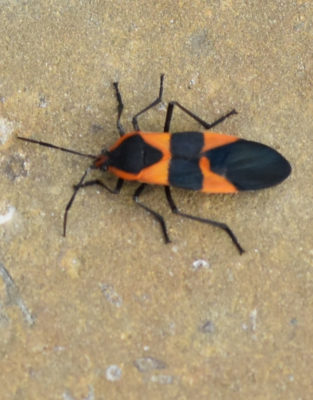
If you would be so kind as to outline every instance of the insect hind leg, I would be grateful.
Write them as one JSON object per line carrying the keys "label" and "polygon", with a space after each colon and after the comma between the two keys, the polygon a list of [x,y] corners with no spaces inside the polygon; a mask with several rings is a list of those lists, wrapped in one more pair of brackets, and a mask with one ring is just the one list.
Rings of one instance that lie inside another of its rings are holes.
{"label": "insect hind leg", "polygon": [[210,129],[215,126],[222,122],[226,119],[232,115],[238,114],[236,113],[238,112],[234,109],[229,112],[218,119],[212,123],[209,123],[205,121],[191,111],[180,104],[180,103],[176,101],[172,101],[168,103],[168,104],[166,117],[164,127],[164,132],[169,132],[170,130],[170,126],[173,114],[174,106],[176,106],[182,110],[185,113],[195,120],[206,129]]}
{"label": "insect hind leg", "polygon": [[197,221],[203,223],[209,224],[217,227],[225,231],[231,239],[233,243],[236,247],[240,254],[244,253],[244,250],[239,243],[239,242],[237,238],[230,228],[224,223],[213,220],[203,218],[183,213],[178,209],[173,199],[171,193],[170,188],[169,186],[165,186],[165,192],[168,203],[173,213],[174,213],[183,217]]}

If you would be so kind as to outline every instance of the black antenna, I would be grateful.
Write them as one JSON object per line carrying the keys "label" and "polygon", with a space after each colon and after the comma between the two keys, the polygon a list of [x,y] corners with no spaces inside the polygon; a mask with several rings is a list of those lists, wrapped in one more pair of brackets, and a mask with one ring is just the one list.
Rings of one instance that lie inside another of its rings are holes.
{"label": "black antenna", "polygon": [[66,152],[81,156],[89,158],[96,159],[99,157],[91,154],[82,153],[74,150],[73,150],[58,146],[54,145],[50,143],[45,142],[27,138],[23,137],[17,136],[17,138],[24,141],[33,143],[37,144],[51,148],[60,150]]}

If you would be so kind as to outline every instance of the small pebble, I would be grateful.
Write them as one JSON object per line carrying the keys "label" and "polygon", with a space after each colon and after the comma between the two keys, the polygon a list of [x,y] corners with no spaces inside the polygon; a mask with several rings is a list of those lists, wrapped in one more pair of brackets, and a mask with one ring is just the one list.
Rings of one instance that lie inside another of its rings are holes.
{"label": "small pebble", "polygon": [[3,214],[0,214],[0,225],[9,222],[12,218],[16,210],[15,207],[11,206],[9,206],[7,212]]}
{"label": "small pebble", "polygon": [[209,262],[206,262],[208,261],[201,259],[197,259],[199,260],[194,261],[192,265],[193,270],[197,270],[203,268],[210,268],[210,266]]}
{"label": "small pebble", "polygon": [[106,378],[108,381],[112,381],[112,382],[120,380],[122,376],[122,372],[121,368],[120,368],[116,365],[110,365],[106,370]]}

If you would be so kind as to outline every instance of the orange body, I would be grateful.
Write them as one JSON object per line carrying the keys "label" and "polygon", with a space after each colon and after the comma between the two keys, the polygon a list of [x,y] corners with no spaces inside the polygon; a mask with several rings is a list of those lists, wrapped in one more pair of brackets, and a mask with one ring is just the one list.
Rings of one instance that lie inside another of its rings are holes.
{"label": "orange body", "polygon": [[[130,132],[120,138],[108,152],[111,152],[118,148],[126,140],[135,135],[139,135],[145,143],[157,149],[162,153],[162,157],[158,162],[154,163],[146,168],[142,168],[138,173],[132,173],[112,166],[108,166],[108,170],[118,177],[130,181],[137,181],[149,184],[160,185],[170,185],[175,186],[175,184],[171,183],[169,178],[170,170],[170,164],[174,157],[180,157],[171,150],[171,139],[173,134],[169,133],[141,132]],[[238,138],[234,136],[205,131],[201,133],[203,136],[203,145],[200,152],[196,155],[192,156],[192,161],[197,163],[202,173],[203,177],[202,187],[199,190],[206,193],[234,193],[238,191],[236,187],[224,177],[211,171],[210,166],[210,162],[203,153],[214,148],[238,141]],[[184,145],[188,153],[188,141]],[[191,131],[189,135],[194,135]]]}

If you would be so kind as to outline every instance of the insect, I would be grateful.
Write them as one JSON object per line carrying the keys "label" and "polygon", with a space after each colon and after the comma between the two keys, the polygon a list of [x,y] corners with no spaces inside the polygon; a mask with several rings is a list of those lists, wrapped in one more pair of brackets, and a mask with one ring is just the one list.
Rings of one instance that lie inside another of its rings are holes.
{"label": "insect", "polygon": [[[79,182],[74,187],[73,193],[65,209],[63,224],[63,235],[66,235],[68,213],[79,190],[84,187],[98,185],[114,195],[119,193],[125,180],[141,182],[133,194],[133,200],[159,223],[166,243],[170,242],[166,224],[162,216],[139,200],[141,194],[148,184],[164,186],[166,198],[172,212],[186,218],[218,227],[226,232],[241,255],[244,251],[237,238],[230,228],[225,223],[184,213],[177,208],[172,196],[170,186],[208,193],[235,193],[240,191],[255,190],[271,187],[281,182],[288,177],[291,171],[291,167],[288,161],[275,150],[263,144],[243,139],[230,135],[216,133],[209,130],[222,122],[227,118],[238,113],[234,109],[212,123],[206,122],[176,101],[168,102],[167,110],[163,132],[146,132],[139,130],[138,117],[162,102],[164,74],[160,77],[159,96],[150,104],[141,110],[132,118],[133,132],[126,133],[121,122],[121,117],[124,107],[117,81],[113,84],[117,100],[117,127],[120,137],[111,148],[102,150],[100,155],[86,154],[41,141],[22,137],[18,139],[93,159],[92,164],[86,169]],[[178,108],[199,123],[206,131],[186,131],[169,133],[174,107]],[[118,178],[115,188],[111,188],[98,179],[85,181],[86,176],[91,169],[97,169],[111,172]]]}

